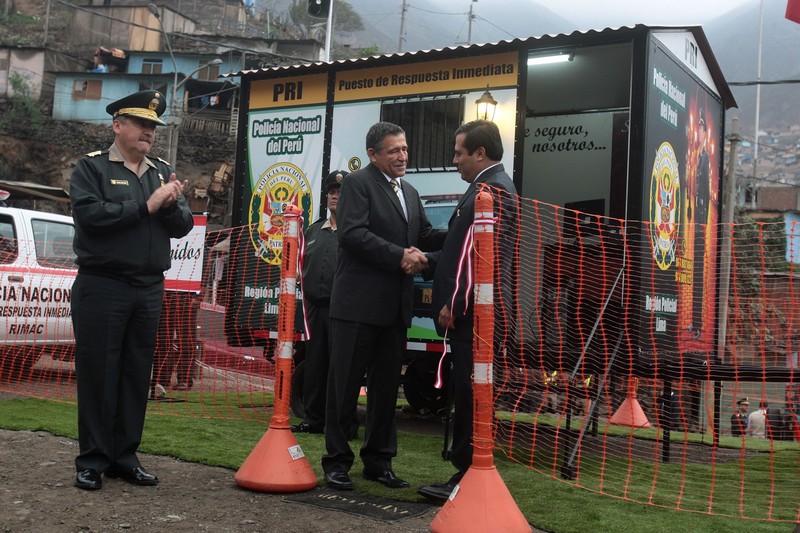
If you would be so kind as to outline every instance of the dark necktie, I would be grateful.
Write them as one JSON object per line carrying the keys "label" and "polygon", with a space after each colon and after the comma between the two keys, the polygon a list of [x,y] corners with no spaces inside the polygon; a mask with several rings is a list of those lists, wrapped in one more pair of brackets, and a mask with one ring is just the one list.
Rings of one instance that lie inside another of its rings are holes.
{"label": "dark necktie", "polygon": [[396,178],[390,178],[390,183],[394,192],[397,196],[400,202],[403,212],[403,216],[407,221],[408,215],[406,209],[407,209],[403,198],[399,182]]}

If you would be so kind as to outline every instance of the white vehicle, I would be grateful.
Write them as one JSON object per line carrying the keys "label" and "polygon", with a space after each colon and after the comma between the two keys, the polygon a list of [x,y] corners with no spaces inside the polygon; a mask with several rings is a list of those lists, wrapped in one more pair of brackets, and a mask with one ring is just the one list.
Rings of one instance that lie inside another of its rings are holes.
{"label": "white vehicle", "polygon": [[[16,208],[0,207],[0,343],[0,374],[12,374],[20,376],[31,369],[43,354],[47,353],[54,359],[70,361],[74,354],[74,337],[72,328],[71,309],[72,286],[77,272],[73,248],[74,226],[73,219],[68,216]],[[195,215],[195,228],[184,239],[172,239],[172,268],[166,272],[166,290],[198,292],[201,284],[206,220],[205,215]]]}
{"label": "white vehicle", "polygon": [[72,245],[74,230],[72,217],[16,208],[0,207],[0,303],[0,367],[4,370],[27,370],[48,350],[61,359],[71,356],[74,342],[70,312],[71,288],[77,272]]}

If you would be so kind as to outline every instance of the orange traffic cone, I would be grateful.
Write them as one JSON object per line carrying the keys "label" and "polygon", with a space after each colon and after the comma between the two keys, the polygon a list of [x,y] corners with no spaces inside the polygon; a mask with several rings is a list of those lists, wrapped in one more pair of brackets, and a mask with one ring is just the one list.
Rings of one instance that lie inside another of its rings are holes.
{"label": "orange traffic cone", "polygon": [[649,428],[651,426],[641,406],[636,397],[637,379],[633,379],[629,388],[628,395],[609,421],[610,424],[627,426],[635,428]]}
{"label": "orange traffic cone", "polygon": [[491,532],[516,533],[530,533],[532,529],[519,509],[495,467],[492,451],[494,447],[493,422],[494,417],[492,360],[494,356],[493,347],[494,314],[492,298],[493,267],[494,263],[492,220],[493,207],[491,194],[483,189],[475,199],[475,233],[474,242],[475,304],[474,308],[475,324],[473,368],[473,394],[474,402],[473,457],[472,464],[431,524],[431,531],[435,533],[480,533]]}
{"label": "orange traffic cone", "polygon": [[[293,326],[296,298],[294,290],[283,290],[279,297],[278,338],[275,361],[275,403],[274,412],[267,431],[234,476],[236,483],[245,488],[268,492],[297,492],[313,489],[317,484],[316,476],[291,430],[289,424],[289,408],[292,367],[292,356],[294,332]],[[299,219],[302,212],[297,206],[289,205],[284,209],[284,220],[283,251],[281,273],[281,287],[285,284],[293,289],[298,268],[298,249]]]}
{"label": "orange traffic cone", "polygon": [[297,441],[289,428],[276,428],[270,427],[234,476],[234,480],[238,485],[248,489],[266,492],[298,492],[310,490],[317,486],[317,478]]}
{"label": "orange traffic cone", "polygon": [[456,532],[461,533],[484,533],[490,531],[509,533],[521,532],[530,533],[532,529],[519,509],[495,467],[483,468],[473,465],[468,470],[445,504],[435,517],[431,525],[431,532],[436,533]]}

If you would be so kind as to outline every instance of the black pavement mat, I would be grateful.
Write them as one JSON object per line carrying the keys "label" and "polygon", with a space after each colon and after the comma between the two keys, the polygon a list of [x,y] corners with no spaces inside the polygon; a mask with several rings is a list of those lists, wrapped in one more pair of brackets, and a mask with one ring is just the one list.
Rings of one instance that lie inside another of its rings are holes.
{"label": "black pavement mat", "polygon": [[164,397],[160,398],[148,398],[148,402],[157,403],[179,403],[186,402],[186,399],[182,398]]}
{"label": "black pavement mat", "polygon": [[431,504],[385,499],[363,494],[353,491],[339,491],[328,488],[318,488],[310,491],[290,495],[283,498],[284,501],[304,504],[322,508],[334,510],[387,522],[400,520],[421,515],[433,507]]}

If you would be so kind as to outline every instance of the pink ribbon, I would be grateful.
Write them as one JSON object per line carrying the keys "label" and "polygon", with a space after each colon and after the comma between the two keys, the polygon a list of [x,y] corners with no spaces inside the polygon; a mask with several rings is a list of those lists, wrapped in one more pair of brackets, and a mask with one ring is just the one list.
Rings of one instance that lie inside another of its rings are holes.
{"label": "pink ribbon", "polygon": [[[472,292],[474,287],[473,280],[473,270],[472,266],[474,234],[476,224],[495,224],[496,218],[484,218],[482,219],[476,219],[470,227],[465,237],[460,254],[459,259],[456,276],[456,282],[450,305],[450,311],[453,312],[456,299],[460,291],[464,292],[465,307],[462,316],[466,314],[468,310]],[[434,385],[435,389],[442,389],[443,385],[443,371],[444,359],[448,352],[447,337],[450,328],[446,328],[443,340],[443,350],[438,363],[436,381]],[[460,287],[461,277],[466,268],[466,283],[464,288]],[[438,321],[438,315],[433,318]]]}
{"label": "pink ribbon", "polygon": [[[300,280],[301,292],[304,296],[303,282],[303,276],[302,274],[304,262],[305,246],[305,237],[303,231],[299,231],[298,242],[299,253],[298,256],[298,272]],[[303,321],[305,340],[306,342],[311,338],[310,329],[307,318],[307,314],[305,304],[305,298],[303,297],[301,300],[303,315]],[[299,219],[299,227],[302,228],[304,221],[301,216]]]}

